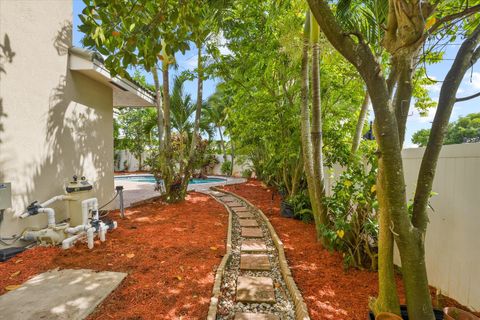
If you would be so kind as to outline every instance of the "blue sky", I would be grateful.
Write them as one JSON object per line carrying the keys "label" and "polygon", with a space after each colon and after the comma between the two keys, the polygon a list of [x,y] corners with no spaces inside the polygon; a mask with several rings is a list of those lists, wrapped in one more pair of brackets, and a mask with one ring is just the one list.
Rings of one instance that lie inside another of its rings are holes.
{"label": "blue sky", "polygon": [[[412,109],[408,118],[405,145],[406,148],[415,146],[411,141],[412,134],[420,129],[430,128],[435,113],[435,109],[431,109],[427,117],[421,117],[416,111]],[[448,45],[444,57],[445,60],[437,64],[427,66],[427,72],[430,78],[440,81],[444,79],[452,63],[451,59],[453,59],[458,49],[457,45]],[[462,97],[471,95],[480,91],[480,62],[477,62],[472,69],[468,71],[463,80],[458,92],[458,97]],[[192,50],[187,51],[184,55],[180,54],[175,55],[178,66],[178,70],[171,72],[172,77],[171,82],[174,75],[186,70],[194,70],[197,62],[197,50],[193,46]],[[461,116],[476,112],[480,112],[480,98],[476,98],[465,102],[457,103],[454,107],[450,121],[454,121]],[[84,7],[83,0],[74,0],[73,3],[74,24],[73,28],[74,32],[73,39],[74,45],[79,46],[82,34],[76,30],[80,22],[78,15]],[[214,92],[217,81],[214,79],[209,79],[204,82],[204,100]],[[196,81],[189,81],[185,83],[185,91],[193,96],[194,100],[196,97]],[[432,99],[438,101],[438,97],[441,85],[441,81],[435,85],[429,86],[429,91]],[[147,74],[147,80],[152,83],[151,75]]]}

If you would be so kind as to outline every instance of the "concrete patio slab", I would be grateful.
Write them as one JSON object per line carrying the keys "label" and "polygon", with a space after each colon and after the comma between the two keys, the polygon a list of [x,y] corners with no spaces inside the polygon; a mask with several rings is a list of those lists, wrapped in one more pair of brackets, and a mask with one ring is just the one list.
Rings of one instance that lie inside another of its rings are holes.
{"label": "concrete patio slab", "polygon": [[0,318],[11,320],[81,320],[86,318],[122,281],[127,275],[126,273],[112,272],[97,272],[85,269],[75,270],[68,269],[62,270],[54,269],[38,275],[22,284],[19,288],[0,296]]}

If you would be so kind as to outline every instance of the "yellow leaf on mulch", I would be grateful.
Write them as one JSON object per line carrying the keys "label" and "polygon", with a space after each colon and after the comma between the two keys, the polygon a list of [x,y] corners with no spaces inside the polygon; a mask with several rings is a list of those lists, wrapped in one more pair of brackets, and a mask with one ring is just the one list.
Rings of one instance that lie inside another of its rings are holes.
{"label": "yellow leaf on mulch", "polygon": [[21,272],[22,271],[17,271],[13,273],[10,275],[10,279],[11,278],[18,276]]}
{"label": "yellow leaf on mulch", "polygon": [[126,253],[126,257],[130,259],[134,257],[136,255],[133,253],[128,253],[127,255]]}
{"label": "yellow leaf on mulch", "polygon": [[213,246],[209,248],[212,250],[215,251],[219,248]]}
{"label": "yellow leaf on mulch", "polygon": [[182,276],[178,275],[175,277],[180,281],[183,279]]}
{"label": "yellow leaf on mulch", "polygon": [[15,261],[15,264],[17,264],[23,261],[23,259],[19,259]]}
{"label": "yellow leaf on mulch", "polygon": [[9,285],[5,287],[5,290],[10,291],[12,291],[17,289],[22,285]]}

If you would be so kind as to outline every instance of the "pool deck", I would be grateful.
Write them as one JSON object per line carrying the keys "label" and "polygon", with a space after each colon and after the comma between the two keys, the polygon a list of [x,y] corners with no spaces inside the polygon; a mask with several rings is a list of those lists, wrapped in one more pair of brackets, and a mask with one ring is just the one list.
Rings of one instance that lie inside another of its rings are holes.
{"label": "pool deck", "polygon": [[[154,183],[130,181],[126,179],[124,180],[115,180],[115,186],[119,186],[119,185],[124,187],[124,203],[125,207],[130,207],[134,203],[156,197],[160,195],[159,192],[154,190],[155,185]],[[190,184],[188,187],[188,191],[197,191],[201,192],[208,189],[213,186],[219,186],[243,183],[247,180],[243,178],[211,176],[208,176],[208,178],[221,178],[226,180],[219,182],[204,183],[198,184]],[[144,176],[149,174],[134,174],[130,175],[121,175],[121,177],[127,177]],[[119,207],[119,203],[117,200],[117,208]]]}

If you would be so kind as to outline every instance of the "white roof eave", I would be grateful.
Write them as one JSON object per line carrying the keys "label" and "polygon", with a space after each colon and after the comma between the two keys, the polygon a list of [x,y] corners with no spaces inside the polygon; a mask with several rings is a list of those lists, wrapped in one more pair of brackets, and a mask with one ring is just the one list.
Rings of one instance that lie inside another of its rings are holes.
{"label": "white roof eave", "polygon": [[102,62],[98,60],[93,56],[83,52],[76,48],[76,50],[71,50],[69,65],[70,70],[79,72],[94,80],[109,86],[113,88],[113,107],[146,107],[155,106],[155,97],[150,92],[126,79],[122,78],[118,76],[112,77],[109,71],[105,67]]}

